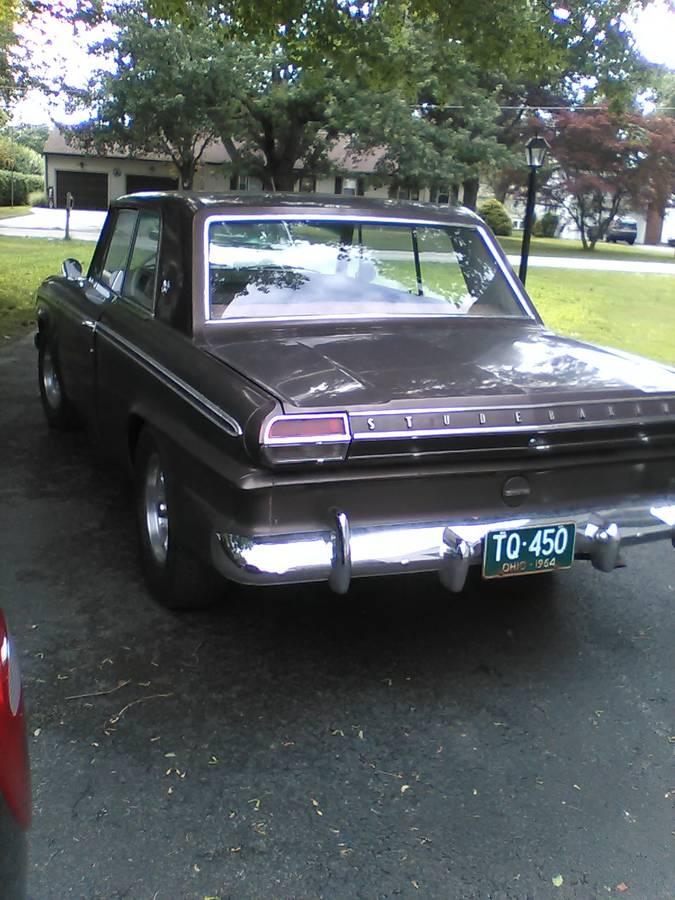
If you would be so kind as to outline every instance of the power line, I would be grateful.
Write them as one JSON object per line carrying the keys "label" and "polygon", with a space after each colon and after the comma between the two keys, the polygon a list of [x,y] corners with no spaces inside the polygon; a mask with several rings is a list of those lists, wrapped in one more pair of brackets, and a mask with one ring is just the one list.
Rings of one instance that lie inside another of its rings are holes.
{"label": "power line", "polygon": [[[554,111],[585,112],[606,111],[611,108],[607,106],[558,106],[516,105],[497,105],[498,109],[509,111]],[[460,110],[475,107],[472,105],[449,105],[426,103],[421,104],[410,104],[411,108],[420,109],[433,109]],[[653,108],[652,111],[675,111],[675,107],[669,106],[658,106]]]}

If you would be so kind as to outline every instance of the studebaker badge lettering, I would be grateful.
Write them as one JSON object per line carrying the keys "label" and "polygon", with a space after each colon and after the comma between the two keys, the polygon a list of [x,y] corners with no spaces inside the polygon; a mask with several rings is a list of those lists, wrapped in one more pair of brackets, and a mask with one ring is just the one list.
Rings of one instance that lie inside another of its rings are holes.
{"label": "studebaker badge lettering", "polygon": [[[669,553],[674,532],[675,370],[594,348],[546,329],[486,225],[462,209],[355,198],[269,195],[241,197],[153,192],[119,198],[112,205],[85,282],[50,276],[36,291],[38,370],[43,410],[53,429],[93,424],[104,449],[128,469],[131,462],[142,561],[149,588],[168,607],[199,605],[227,594],[227,580],[256,585],[323,581],[342,594],[353,577],[436,571],[448,590],[461,590],[472,565],[489,578],[564,569],[583,558],[604,572],[619,565],[621,547],[660,540]],[[416,271],[418,293],[411,295],[406,273]],[[418,251],[433,239],[434,262]],[[390,258],[389,246],[408,247]],[[457,266],[465,281],[458,295]]]}

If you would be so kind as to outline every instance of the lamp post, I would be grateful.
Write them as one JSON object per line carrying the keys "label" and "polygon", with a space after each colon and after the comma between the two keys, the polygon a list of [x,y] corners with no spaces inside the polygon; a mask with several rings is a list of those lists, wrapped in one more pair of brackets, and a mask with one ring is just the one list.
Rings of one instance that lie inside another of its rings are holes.
{"label": "lamp post", "polygon": [[528,188],[521,253],[519,276],[521,283],[525,285],[535,204],[536,182],[536,172],[543,165],[549,146],[544,137],[536,136],[531,138],[526,145],[527,161],[530,169],[528,181]]}

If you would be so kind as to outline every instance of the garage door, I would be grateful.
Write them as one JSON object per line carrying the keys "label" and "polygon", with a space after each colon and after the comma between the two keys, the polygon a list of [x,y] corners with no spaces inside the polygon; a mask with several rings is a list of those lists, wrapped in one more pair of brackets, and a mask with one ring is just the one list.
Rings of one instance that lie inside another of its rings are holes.
{"label": "garage door", "polygon": [[56,170],[56,203],[58,208],[65,208],[67,191],[73,194],[75,209],[96,210],[108,209],[108,176],[104,173],[62,171]]}
{"label": "garage door", "polygon": [[167,177],[148,175],[126,175],[126,193],[132,193],[142,191],[169,191],[178,189],[178,183],[177,179]]}

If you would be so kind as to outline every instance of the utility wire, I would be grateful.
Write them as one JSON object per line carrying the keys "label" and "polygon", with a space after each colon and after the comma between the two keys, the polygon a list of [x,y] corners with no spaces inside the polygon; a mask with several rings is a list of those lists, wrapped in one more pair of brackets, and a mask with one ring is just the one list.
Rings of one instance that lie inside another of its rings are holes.
{"label": "utility wire", "polygon": [[[610,108],[606,106],[555,106],[517,105],[513,106],[505,105],[498,105],[497,108],[509,111],[537,111],[541,110],[554,111],[587,112],[602,111],[606,111]],[[420,109],[435,109],[458,110],[470,108],[475,108],[471,105],[446,105],[438,104],[424,103],[422,104],[410,104],[411,108]],[[675,111],[675,107],[667,106],[658,106],[653,108],[653,111]]]}

